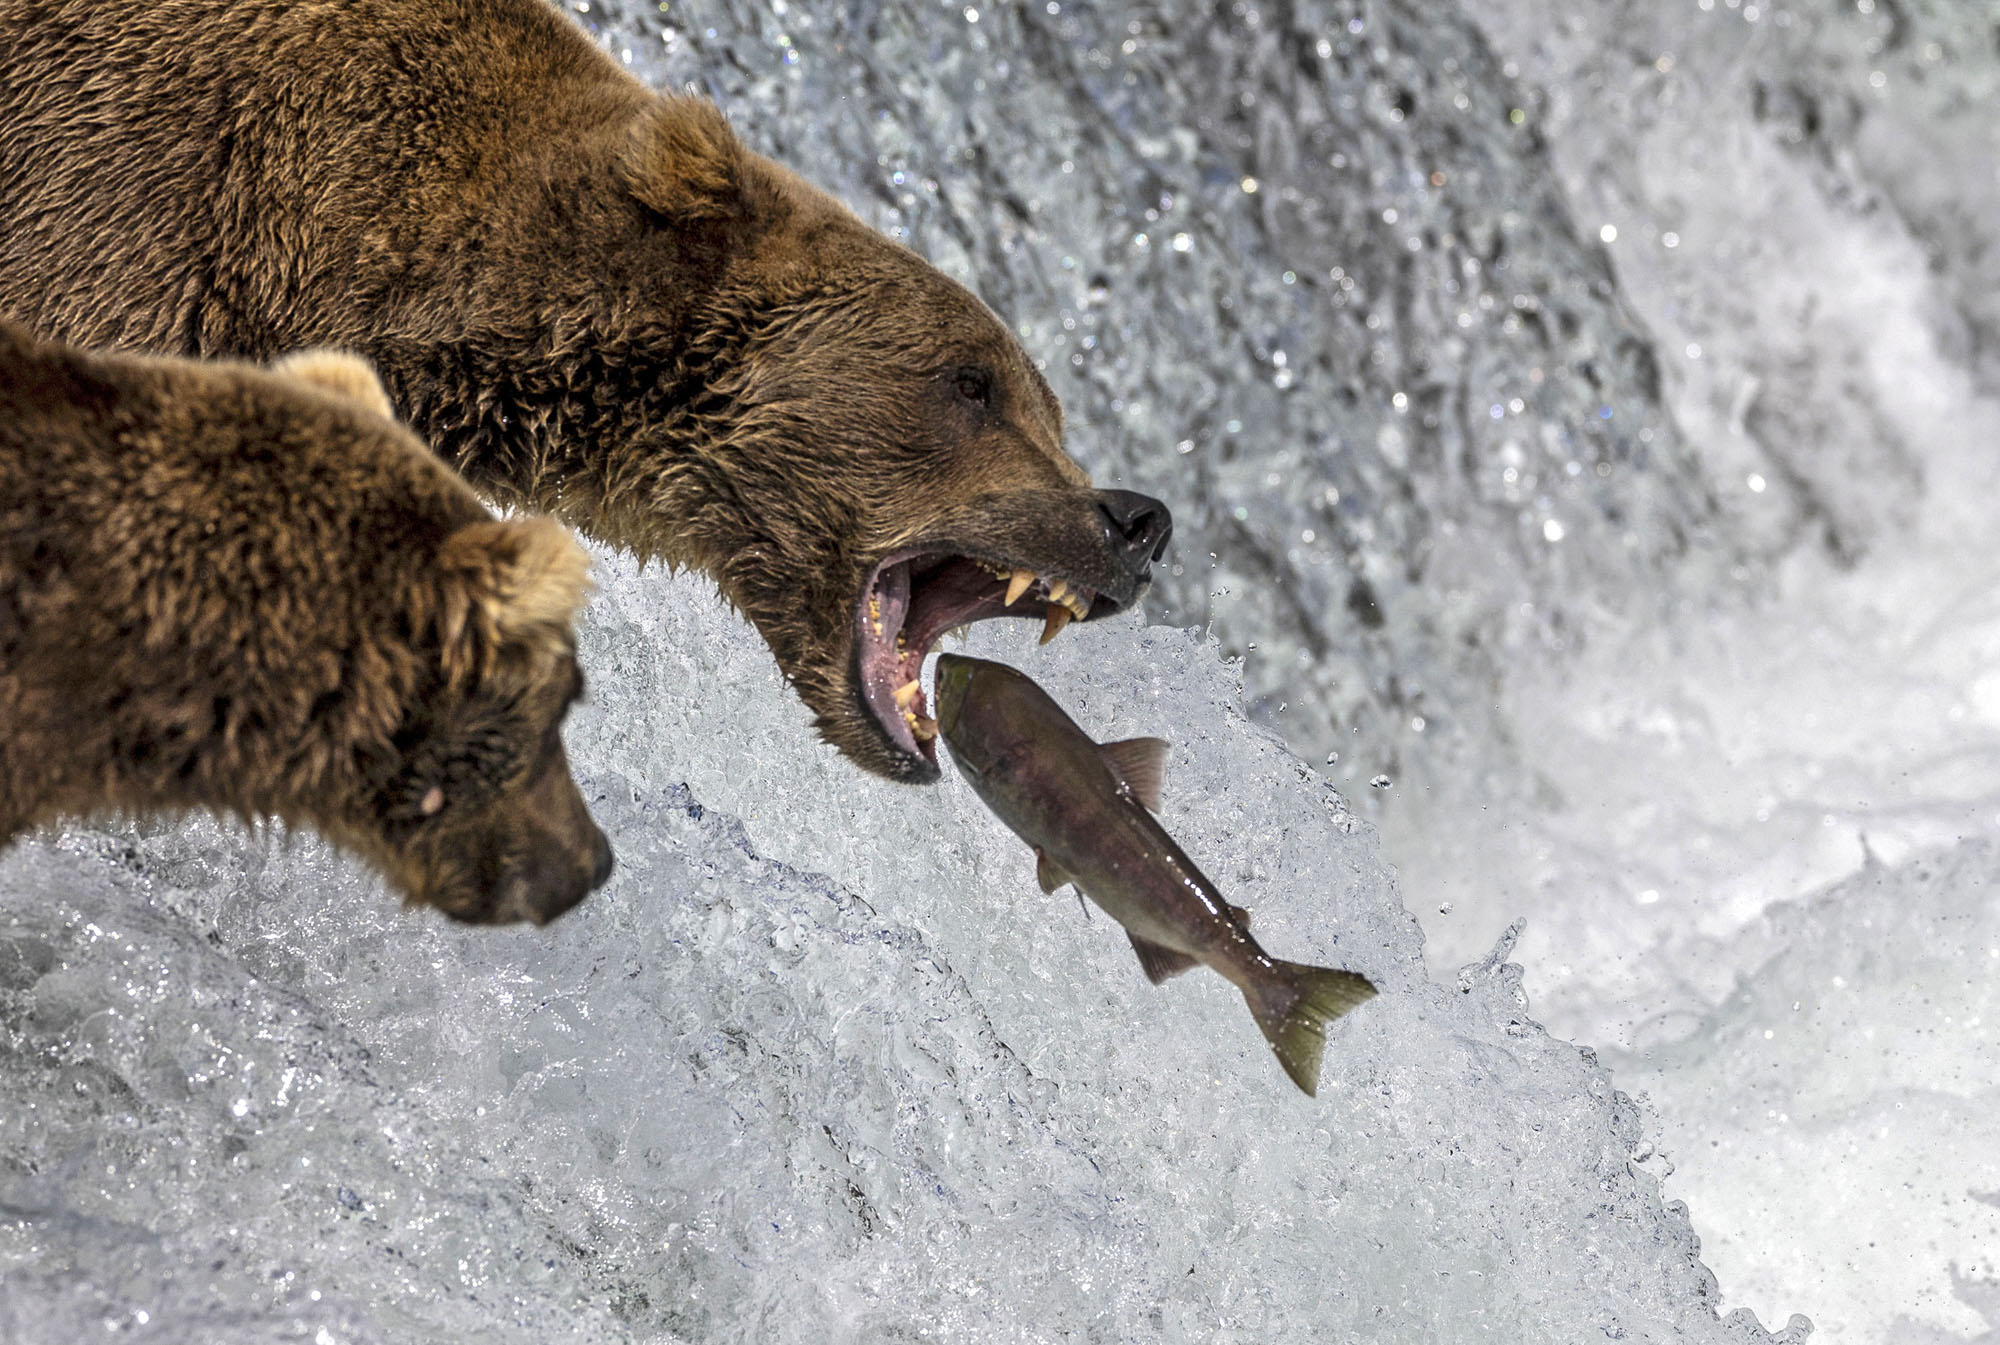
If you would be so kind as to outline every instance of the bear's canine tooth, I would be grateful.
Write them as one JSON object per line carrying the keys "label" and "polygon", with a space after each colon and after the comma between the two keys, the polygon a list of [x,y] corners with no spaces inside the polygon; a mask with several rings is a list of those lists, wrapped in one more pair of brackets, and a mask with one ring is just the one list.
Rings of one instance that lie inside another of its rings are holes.
{"label": "bear's canine tooth", "polygon": [[1060,633],[1072,619],[1072,613],[1068,607],[1053,603],[1046,607],[1045,626],[1040,638],[1040,643],[1046,645]]}
{"label": "bear's canine tooth", "polygon": [[898,708],[907,711],[911,702],[915,699],[921,688],[918,679],[913,679],[894,690],[893,696]]}
{"label": "bear's canine tooth", "polygon": [[1010,607],[1021,597],[1035,580],[1036,576],[1033,571],[1023,568],[1018,568],[1013,571],[1006,590],[1004,605]]}

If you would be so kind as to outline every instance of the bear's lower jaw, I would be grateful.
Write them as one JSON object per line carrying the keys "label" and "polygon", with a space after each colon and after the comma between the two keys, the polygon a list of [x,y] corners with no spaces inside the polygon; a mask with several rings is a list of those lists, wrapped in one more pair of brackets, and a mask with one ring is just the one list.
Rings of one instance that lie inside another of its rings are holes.
{"label": "bear's lower jaw", "polygon": [[908,764],[907,778],[936,779],[936,722],[930,716],[919,674],[933,642],[948,629],[1000,616],[1042,617],[1044,644],[1074,619],[1104,615],[1125,605],[1102,600],[1091,588],[1024,568],[943,551],[926,550],[892,555],[876,565],[863,586],[855,617],[853,674],[863,712]]}

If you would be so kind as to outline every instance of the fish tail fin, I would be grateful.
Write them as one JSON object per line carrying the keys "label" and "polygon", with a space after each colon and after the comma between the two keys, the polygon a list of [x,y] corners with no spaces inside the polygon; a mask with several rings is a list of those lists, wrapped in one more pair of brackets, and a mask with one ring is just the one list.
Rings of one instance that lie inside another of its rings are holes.
{"label": "fish tail fin", "polygon": [[1283,977],[1261,991],[1246,991],[1246,998],[1253,1014],[1288,1076],[1309,1096],[1315,1095],[1325,1042],[1324,1023],[1341,1016],[1375,995],[1375,987],[1365,978],[1355,973],[1280,961],[1276,965]]}

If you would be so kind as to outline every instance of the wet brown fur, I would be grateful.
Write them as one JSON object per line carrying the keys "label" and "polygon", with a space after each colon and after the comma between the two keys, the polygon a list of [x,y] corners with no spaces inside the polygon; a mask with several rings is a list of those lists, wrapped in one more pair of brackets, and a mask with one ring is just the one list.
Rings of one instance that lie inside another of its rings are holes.
{"label": "wet brown fur", "polygon": [[587,559],[567,531],[547,518],[500,522],[414,436],[381,413],[382,392],[359,359],[317,352],[266,371],[248,365],[97,355],[38,341],[0,321],[0,845],[54,819],[200,808],[315,827],[378,865],[405,895],[467,920],[548,919],[599,882],[609,856],[569,773],[556,730],[578,686],[570,624],[587,582]]}
{"label": "wet brown fur", "polygon": [[862,711],[853,674],[854,602],[876,561],[919,543],[1089,584],[1107,612],[1132,602],[1144,582],[1113,556],[1084,473],[1063,453],[1060,407],[1011,334],[974,296],[776,163],[747,151],[708,102],[649,92],[540,0],[0,0],[0,309],[50,337],[164,353],[266,357],[300,346],[332,345],[367,354],[411,425],[493,499],[535,506],[639,555],[705,571],[760,630],[827,737],[867,768],[905,779],[932,779],[936,768],[896,750]]}

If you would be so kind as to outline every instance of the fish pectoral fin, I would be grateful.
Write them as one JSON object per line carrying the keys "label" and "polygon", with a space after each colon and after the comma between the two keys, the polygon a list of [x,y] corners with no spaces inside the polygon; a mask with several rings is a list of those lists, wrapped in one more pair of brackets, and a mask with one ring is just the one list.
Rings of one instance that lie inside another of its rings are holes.
{"label": "fish pectoral fin", "polygon": [[1037,862],[1037,879],[1042,891],[1046,894],[1052,894],[1062,886],[1073,882],[1072,876],[1053,862],[1037,847],[1035,851]]}
{"label": "fish pectoral fin", "polygon": [[1128,935],[1149,981],[1156,985],[1199,964],[1199,958],[1142,939],[1128,931]]}
{"label": "fish pectoral fin", "polygon": [[1160,738],[1144,737],[1099,744],[1100,754],[1113,771],[1125,784],[1135,798],[1149,811],[1158,811],[1163,786],[1164,764],[1168,743]]}

